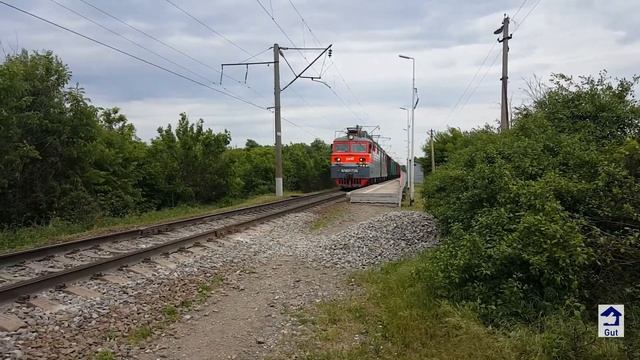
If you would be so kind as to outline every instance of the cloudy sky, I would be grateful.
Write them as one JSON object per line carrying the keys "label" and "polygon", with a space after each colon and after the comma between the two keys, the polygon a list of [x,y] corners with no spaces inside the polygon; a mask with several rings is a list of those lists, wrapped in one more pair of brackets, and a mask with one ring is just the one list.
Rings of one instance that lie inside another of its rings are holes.
{"label": "cloudy sky", "polygon": [[[220,86],[220,63],[239,62],[259,53],[251,61],[273,61],[272,44],[291,47],[324,47],[333,43],[332,58],[321,57],[306,75],[321,76],[325,84],[301,78],[282,93],[283,142],[309,142],[317,137],[329,143],[337,130],[357,124],[381,127],[375,132],[389,138],[384,145],[401,160],[406,156],[406,113],[398,107],[409,105],[411,93],[411,62],[397,57],[401,53],[416,58],[416,83],[420,100],[415,116],[416,145],[424,144],[428,129],[443,130],[449,126],[467,129],[495,122],[500,115],[500,46],[492,32],[499,26],[505,13],[512,16],[513,39],[510,45],[510,96],[513,107],[527,101],[525,83],[535,75],[546,80],[551,73],[594,74],[605,68],[614,78],[639,73],[640,31],[632,14],[640,14],[640,1],[618,0],[502,0],[488,1],[456,0],[207,0],[1,0],[208,86],[203,86],[134,59],[0,4],[0,40],[6,53],[18,48],[52,50],[70,65],[74,78],[97,106],[118,106],[137,127],[140,138],[147,140],[155,136],[157,127],[175,122],[182,111],[193,119],[200,118],[215,131],[230,130],[234,145],[242,146],[248,137],[264,144],[273,143],[273,114],[265,108],[273,106],[273,67],[263,66],[227,68]],[[287,50],[283,53],[296,71],[300,71],[320,52]],[[294,77],[284,62],[281,66],[282,87]],[[251,104],[234,99],[213,89],[242,98]]]}

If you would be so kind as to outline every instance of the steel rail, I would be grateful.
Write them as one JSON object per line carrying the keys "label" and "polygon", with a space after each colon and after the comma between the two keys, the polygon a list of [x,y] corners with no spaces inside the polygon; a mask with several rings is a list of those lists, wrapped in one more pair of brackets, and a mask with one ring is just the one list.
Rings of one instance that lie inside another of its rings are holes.
{"label": "steel rail", "polygon": [[143,227],[138,227],[131,229],[77,239],[9,253],[0,254],[0,265],[8,265],[35,259],[70,250],[86,247],[91,247],[99,244],[121,240],[138,238],[149,235],[162,233],[179,228],[209,221],[224,219],[233,216],[244,214],[249,214],[270,209],[279,206],[285,206],[292,202],[296,202],[324,195],[334,191],[323,191],[315,193],[279,200],[267,203],[243,207],[231,210],[197,216],[179,220],[164,222]]}
{"label": "steel rail", "polygon": [[171,240],[164,243],[103,259],[64,270],[10,284],[0,287],[0,303],[14,300],[22,296],[46,289],[62,285],[66,282],[94,275],[100,272],[123,266],[143,260],[152,256],[161,254],[187,246],[203,240],[208,241],[212,239],[286,214],[329,202],[343,200],[347,197],[341,192],[329,192],[313,196],[303,197],[301,203],[295,202],[297,205],[285,207],[250,219],[241,221],[177,239]]}

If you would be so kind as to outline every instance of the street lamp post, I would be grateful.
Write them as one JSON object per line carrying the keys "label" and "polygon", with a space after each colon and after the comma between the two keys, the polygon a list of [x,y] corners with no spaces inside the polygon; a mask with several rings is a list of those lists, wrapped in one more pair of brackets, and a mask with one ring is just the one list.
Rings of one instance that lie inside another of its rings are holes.
{"label": "street lamp post", "polygon": [[[407,113],[407,129],[406,127],[407,135],[407,155],[406,160],[407,176],[409,179],[412,173],[412,168],[410,168],[410,150],[411,146],[410,137],[411,131],[410,114],[409,109],[408,109],[404,107],[400,107],[401,110],[405,110]],[[411,184],[407,184],[408,188]]]}
{"label": "street lamp post", "polygon": [[399,57],[405,59],[412,60],[412,78],[411,101],[411,131],[410,154],[410,164],[411,171],[409,175],[408,173],[409,179],[410,203],[411,206],[414,202],[414,131],[415,109],[416,105],[415,98],[416,91],[415,82],[415,58],[400,54]]}

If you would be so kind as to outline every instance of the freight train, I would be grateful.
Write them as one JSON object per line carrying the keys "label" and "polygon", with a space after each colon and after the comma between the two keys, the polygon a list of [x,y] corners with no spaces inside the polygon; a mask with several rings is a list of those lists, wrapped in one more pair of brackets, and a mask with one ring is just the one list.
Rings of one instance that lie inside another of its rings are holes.
{"label": "freight train", "polygon": [[347,128],[345,136],[339,137],[334,140],[332,145],[331,164],[331,177],[337,185],[344,189],[350,189],[357,188],[399,177],[401,170],[400,165],[390,157],[374,139],[360,126],[351,128]]}

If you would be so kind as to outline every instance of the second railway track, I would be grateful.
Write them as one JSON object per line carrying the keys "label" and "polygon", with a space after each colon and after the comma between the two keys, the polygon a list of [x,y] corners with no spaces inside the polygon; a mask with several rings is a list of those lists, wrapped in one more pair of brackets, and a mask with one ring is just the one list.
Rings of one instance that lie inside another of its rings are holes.
{"label": "second railway track", "polygon": [[107,270],[130,264],[155,256],[173,251],[232,232],[290,213],[328,202],[336,201],[346,198],[343,192],[322,192],[234,210],[154,225],[146,227],[76,240],[8,254],[0,255],[0,302],[7,302],[28,294],[60,285],[73,280],[94,275]]}

